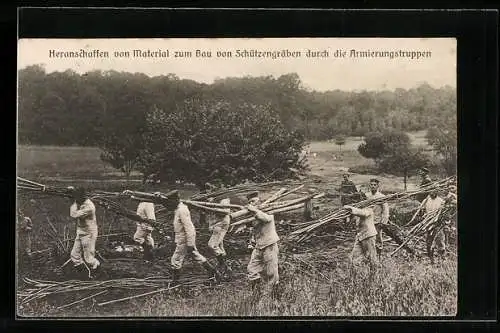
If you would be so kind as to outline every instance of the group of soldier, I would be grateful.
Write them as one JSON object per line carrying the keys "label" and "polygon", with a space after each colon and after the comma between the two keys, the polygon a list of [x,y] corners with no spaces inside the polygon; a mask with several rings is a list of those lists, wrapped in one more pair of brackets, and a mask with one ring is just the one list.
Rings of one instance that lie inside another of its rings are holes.
{"label": "group of soldier", "polygon": [[[230,224],[230,210],[226,209],[216,213],[200,213],[200,220],[208,223],[208,227],[212,234],[208,242],[208,247],[216,258],[217,266],[212,265],[203,254],[198,251],[196,244],[196,230],[192,220],[191,213],[188,206],[182,202],[177,191],[172,191],[165,197],[157,191],[155,202],[143,201],[138,204],[136,213],[139,218],[133,240],[142,247],[144,259],[150,263],[154,258],[154,247],[155,243],[152,233],[156,224],[155,207],[156,203],[161,205],[169,211],[174,212],[173,222],[175,249],[170,259],[173,283],[179,282],[181,270],[185,261],[188,257],[203,267],[208,273],[210,278],[218,282],[231,278],[232,272],[225,260],[226,254],[223,243]],[[253,290],[259,294],[263,290],[275,291],[279,281],[278,268],[278,243],[279,239],[275,225],[274,216],[265,213],[258,209],[260,198],[259,192],[255,191],[247,195],[248,204],[244,207],[254,218],[251,229],[254,242],[253,249],[250,260],[247,266],[249,280]],[[102,272],[101,263],[96,256],[96,242],[98,235],[98,228],[95,205],[82,187],[70,188],[72,203],[70,207],[69,215],[77,223],[76,235],[68,262],[72,262],[73,266],[72,272],[81,275],[88,271],[90,277],[97,277]],[[24,228],[32,220],[20,213],[21,223]],[[220,203],[226,205],[230,204],[230,198],[223,198]],[[123,194],[128,195],[132,191],[124,191]],[[29,233],[23,228],[22,234]],[[28,254],[32,250],[25,248]],[[213,201],[212,197],[207,201]]]}
{"label": "group of soldier", "polygon": [[[169,196],[164,197],[156,192],[158,199],[155,203],[160,204],[168,210],[174,212],[173,225],[176,246],[170,260],[171,269],[174,282],[179,281],[180,273],[187,256],[203,267],[216,282],[231,278],[231,270],[225,261],[226,253],[223,242],[230,225],[230,210],[226,209],[215,213],[200,213],[200,222],[207,223],[211,234],[208,246],[218,263],[214,266],[198,250],[196,244],[196,231],[188,206],[182,202],[177,191],[172,191]],[[374,204],[362,209],[354,207],[352,204],[361,200],[382,198],[386,195],[380,192],[380,180],[371,178],[368,192],[359,191],[356,186],[349,178],[349,174],[344,174],[340,189],[342,206],[352,213],[347,220],[356,223],[357,232],[350,258],[352,264],[361,253],[368,260],[371,272],[376,272],[383,243],[382,234],[386,234],[400,244],[404,241],[398,234],[397,229],[389,220],[389,207],[387,203]],[[258,209],[260,198],[259,192],[253,192],[247,195],[248,204],[244,207],[255,217],[252,226],[253,250],[247,267],[248,279],[254,291],[260,291],[264,286],[266,290],[274,291],[279,283],[278,265],[278,245],[279,237],[276,231],[274,217]],[[101,269],[101,263],[96,257],[95,247],[98,234],[98,228],[95,205],[82,187],[71,188],[71,204],[69,214],[77,223],[76,235],[68,262],[72,262],[75,271],[89,271],[91,276],[98,276]],[[140,217],[133,240],[142,246],[144,259],[149,262],[153,261],[155,244],[152,234],[156,220],[154,203],[145,201],[138,204],[136,213]],[[424,193],[424,197],[419,197],[426,213],[438,209],[448,201],[456,203],[455,187],[444,199],[438,196],[436,191]],[[436,246],[440,255],[444,254],[445,246],[443,230],[438,235],[428,234],[428,254],[433,261],[433,250]],[[32,223],[28,216],[21,215],[21,224],[25,234],[30,232]],[[423,168],[421,186],[427,185],[430,181],[428,170]],[[226,205],[230,204],[230,198],[223,198],[220,203]],[[31,250],[31,241],[24,248],[28,255]],[[414,253],[410,247],[404,246],[409,253]],[[130,190],[123,193],[130,194]]]}
{"label": "group of soldier", "polygon": [[[351,266],[360,253],[369,261],[371,274],[377,271],[379,260],[383,245],[383,234],[387,235],[406,250],[409,254],[414,255],[414,250],[406,244],[398,231],[398,227],[389,221],[389,205],[385,202],[371,205],[362,209],[352,206],[353,203],[363,200],[382,198],[386,196],[380,191],[380,181],[374,178],[370,180],[368,192],[359,191],[356,186],[349,178],[349,174],[345,173],[340,188],[342,205],[352,213],[348,220],[353,220],[357,227],[357,232],[350,258]],[[423,191],[414,198],[420,202],[422,215],[432,213],[444,207],[445,204],[457,205],[456,186],[451,186],[449,191],[444,198],[440,197],[437,190]],[[446,250],[446,228],[432,229],[426,233],[426,244],[427,254],[433,264],[435,249],[440,258],[444,257]],[[424,188],[432,182],[427,168],[422,168],[420,171],[421,181],[420,187]]]}

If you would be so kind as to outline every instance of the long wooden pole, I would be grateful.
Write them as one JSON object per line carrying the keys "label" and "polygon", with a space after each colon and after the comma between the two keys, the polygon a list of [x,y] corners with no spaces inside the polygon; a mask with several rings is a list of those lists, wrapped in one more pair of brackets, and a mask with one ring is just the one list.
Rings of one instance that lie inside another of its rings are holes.
{"label": "long wooden pole", "polygon": [[86,300],[100,295],[109,291],[105,290],[104,290],[97,293],[84,298],[73,302],[62,306],[60,306],[57,308],[58,310],[69,307],[70,306],[80,303]]}
{"label": "long wooden pole", "polygon": [[98,306],[102,306],[115,303],[129,300],[137,298],[154,294],[174,289],[179,287],[181,285],[177,285],[173,287],[163,288],[150,292],[132,296],[114,300],[103,302],[97,304]]}

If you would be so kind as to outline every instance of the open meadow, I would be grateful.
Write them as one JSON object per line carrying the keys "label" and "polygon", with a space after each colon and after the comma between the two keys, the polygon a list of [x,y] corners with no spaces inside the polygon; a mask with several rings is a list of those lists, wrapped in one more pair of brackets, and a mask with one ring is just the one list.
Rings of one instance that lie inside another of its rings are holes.
{"label": "open meadow", "polygon": [[[432,265],[422,252],[410,257],[403,250],[392,256],[388,255],[395,249],[395,243],[385,242],[381,260],[382,266],[373,282],[369,281],[366,267],[362,265],[352,271],[347,264],[354,237],[353,228],[348,226],[328,241],[317,240],[322,247],[321,251],[298,251],[289,244],[280,248],[280,294],[278,298],[263,297],[259,302],[252,298],[250,287],[245,278],[246,269],[251,249],[241,249],[241,237],[228,232],[226,249],[235,275],[233,280],[216,285],[204,283],[182,285],[159,293],[115,303],[101,304],[108,300],[142,293],[136,290],[122,294],[111,291],[95,296],[97,290],[83,290],[71,298],[63,293],[31,300],[18,305],[17,315],[31,317],[106,317],[129,316],[153,317],[214,316],[222,317],[245,316],[454,316],[457,309],[457,267],[456,246],[452,244],[445,258]],[[134,174],[127,182],[121,174],[100,160],[98,148],[37,146],[20,146],[18,148],[18,176],[49,185],[84,185],[89,188],[110,191],[120,191],[139,188],[141,176]],[[58,267],[67,260],[76,229],[68,216],[70,203],[67,199],[19,194],[17,203],[33,220],[33,251],[38,252],[31,262],[18,262],[18,294],[24,287],[22,277],[54,281]],[[154,264],[146,264],[139,258],[115,258],[104,249],[116,235],[134,235],[135,222],[119,218],[98,206],[97,213],[100,237],[97,243],[97,250],[109,277],[143,278],[169,276],[169,259],[172,249],[172,235],[160,235],[155,230],[154,237],[167,249],[162,253],[158,252]],[[342,173],[355,166],[374,164],[356,151],[361,139],[349,138],[341,150],[332,142],[311,142],[310,148],[315,157],[309,156],[309,170],[303,182],[311,188],[326,192],[339,188]],[[404,190],[402,177],[381,174],[376,176],[381,180],[381,191],[398,192]],[[198,191],[192,186],[171,183],[158,185],[158,191],[179,190],[185,199]],[[206,226],[197,224],[198,214],[192,213],[197,230],[197,246],[204,254],[209,233]],[[341,205],[337,197],[320,199],[318,215],[325,214]],[[189,261],[182,277],[204,279],[204,270]],[[373,174],[353,174],[351,178],[357,185],[366,185]],[[414,145],[425,146],[424,132],[411,134]],[[291,214],[280,219],[300,222],[301,214]],[[415,188],[420,180],[410,177],[408,189]],[[159,218],[171,223],[171,214],[159,214]],[[135,210],[134,202],[128,202],[128,208]],[[283,241],[287,234],[279,234]],[[123,264],[122,272],[116,268]]]}

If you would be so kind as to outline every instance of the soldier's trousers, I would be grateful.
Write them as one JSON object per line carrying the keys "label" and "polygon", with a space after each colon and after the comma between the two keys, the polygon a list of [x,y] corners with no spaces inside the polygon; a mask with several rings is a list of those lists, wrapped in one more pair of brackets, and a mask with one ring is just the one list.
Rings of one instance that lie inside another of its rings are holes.
{"label": "soldier's trousers", "polygon": [[200,264],[206,263],[207,259],[201,254],[200,254],[196,248],[195,246],[195,250],[191,253],[187,253],[187,246],[184,242],[183,244],[177,244],[174,252],[171,258],[171,265],[173,269],[181,269],[186,256],[190,255],[193,259],[193,260]]}
{"label": "soldier's trousers", "polygon": [[376,236],[372,236],[359,241],[356,237],[350,256],[350,262],[353,266],[361,254],[366,260],[368,260],[371,269],[374,270],[378,267],[378,258],[376,248]]}
{"label": "soldier's trousers", "polygon": [[[92,226],[84,228],[77,227],[77,233],[71,253],[71,259],[75,266],[81,265],[84,261],[88,264],[94,269],[101,263],[95,258],[95,246],[98,234],[98,230],[97,226]],[[82,252],[83,254],[83,260],[82,257]]]}
{"label": "soldier's trousers", "polygon": [[274,243],[261,249],[255,248],[254,249],[251,256],[250,261],[247,267],[248,275],[248,280],[256,280],[260,278],[263,282],[271,286],[278,284],[279,280],[278,265],[278,257],[279,251],[278,244]]}
{"label": "soldier's trousers", "polygon": [[427,254],[432,261],[434,258],[434,251],[437,250],[438,254],[442,256],[445,254],[446,248],[446,237],[444,229],[437,230],[432,230],[427,232],[426,236],[426,240]]}
{"label": "soldier's trousers", "polygon": [[225,256],[226,252],[223,245],[223,241],[229,227],[229,225],[222,225],[220,226],[214,226],[213,231],[211,237],[208,242],[208,246],[214,251],[215,255],[220,255]]}
{"label": "soldier's trousers", "polygon": [[137,225],[137,228],[135,233],[133,237],[135,242],[136,242],[142,245],[142,244],[146,243],[146,245],[151,245],[149,246],[154,247],[154,240],[152,237],[152,230],[140,225]]}

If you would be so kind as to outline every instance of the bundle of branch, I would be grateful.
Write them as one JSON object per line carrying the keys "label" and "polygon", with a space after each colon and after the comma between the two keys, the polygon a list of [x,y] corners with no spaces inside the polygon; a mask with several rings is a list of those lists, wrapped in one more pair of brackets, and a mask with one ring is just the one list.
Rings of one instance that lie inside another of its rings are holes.
{"label": "bundle of branch", "polygon": [[[64,197],[71,197],[73,191],[71,187],[62,187],[46,185],[32,181],[26,179],[21,177],[17,177],[17,188],[25,192],[32,193],[40,193],[40,194]],[[100,197],[116,197],[122,194],[118,192],[112,192],[96,190],[89,193],[89,197],[99,196]]]}
{"label": "bundle of branch", "polygon": [[[243,216],[244,214],[248,213],[244,206],[235,204],[227,204],[219,203],[211,201],[191,200],[182,200],[182,202],[193,208],[201,210],[206,212],[226,215],[232,212],[232,219]],[[281,188],[278,192],[274,194],[260,205],[259,208],[280,208],[292,204],[291,200],[287,202],[273,202],[288,195],[303,187],[303,184],[298,188],[287,191],[287,188]],[[221,197],[221,192],[212,192],[209,197],[214,198],[218,196]],[[224,196],[229,196],[231,193],[224,192]]]}
{"label": "bundle of branch", "polygon": [[[315,193],[307,196],[296,199],[279,202],[271,202],[263,203],[257,206],[258,209],[265,213],[270,214],[283,213],[293,211],[299,209],[303,209],[306,203],[311,200],[321,198],[325,193]],[[232,227],[252,222],[256,218],[246,209],[242,209],[231,214],[232,221],[231,225]],[[282,197],[288,193],[292,193],[292,191],[289,191],[280,197]]]}
{"label": "bundle of branch", "polygon": [[208,193],[200,193],[193,195],[190,199],[194,201],[200,201],[205,200],[211,197],[217,200],[230,196],[245,195],[254,191],[260,191],[268,189],[272,187],[284,183],[279,181],[272,181],[274,182],[260,183],[255,183],[243,184],[228,188],[224,188]]}
{"label": "bundle of branch", "polygon": [[172,289],[181,285],[186,285],[191,286],[202,285],[207,281],[206,278],[196,277],[186,277],[182,279],[175,285],[170,277],[160,276],[140,279],[138,278],[128,278],[109,280],[102,280],[86,281],[78,280],[58,281],[36,280],[25,277],[23,280],[28,287],[18,293],[21,300],[21,304],[55,295],[71,293],[87,292],[98,293],[71,303],[60,307],[61,308],[76,304],[92,297],[103,294],[105,291],[116,290],[140,290],[144,291],[153,289],[155,291],[123,298],[98,302],[99,306],[115,303],[153,294],[153,293]]}
{"label": "bundle of branch", "polygon": [[45,185],[19,177],[17,177],[17,188],[23,191],[33,193],[42,193],[48,195],[67,197],[71,197],[71,190],[65,187],[61,187],[49,186]]}
{"label": "bundle of branch", "polygon": [[103,196],[91,196],[90,199],[97,204],[105,208],[106,209],[111,211],[118,215],[125,217],[131,220],[136,222],[140,222],[149,224],[153,226],[160,227],[165,224],[153,220],[145,219],[140,216],[135,212],[112,200],[107,197]]}
{"label": "bundle of branch", "polygon": [[[450,177],[442,180],[433,182],[424,187],[416,190],[396,193],[385,196],[381,198],[364,200],[351,205],[358,208],[365,208],[374,205],[386,203],[394,204],[398,202],[412,198],[416,195],[434,190],[442,191],[448,189],[452,184],[454,180],[454,177]],[[292,232],[288,235],[288,238],[296,242],[301,242],[310,238],[315,230],[329,223],[340,223],[350,216],[350,211],[343,208],[339,208],[314,221],[308,222],[302,227]]]}
{"label": "bundle of branch", "polygon": [[110,197],[118,197],[122,196],[122,193],[120,192],[113,192],[97,190],[95,190],[90,193],[90,196]]}
{"label": "bundle of branch", "polygon": [[446,205],[438,209],[424,214],[421,220],[408,231],[407,236],[404,242],[397,247],[391,254],[391,256],[398,252],[400,249],[412,240],[414,240],[414,245],[421,239],[429,233],[434,235],[445,227],[445,226],[453,217],[457,213],[456,206]]}
{"label": "bundle of branch", "polygon": [[126,190],[121,193],[121,196],[127,196],[131,199],[139,201],[150,202],[159,204],[170,197],[174,194],[177,193],[177,190],[173,190],[166,193],[158,192],[152,193],[137,191]]}

